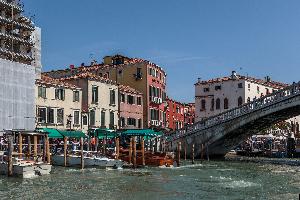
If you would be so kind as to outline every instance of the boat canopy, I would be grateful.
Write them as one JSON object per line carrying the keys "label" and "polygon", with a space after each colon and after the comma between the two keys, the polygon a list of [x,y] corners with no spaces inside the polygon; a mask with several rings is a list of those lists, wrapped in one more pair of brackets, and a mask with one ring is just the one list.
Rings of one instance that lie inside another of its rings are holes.
{"label": "boat canopy", "polygon": [[36,129],[41,132],[45,132],[49,134],[49,138],[54,139],[62,139],[64,137],[73,138],[77,138],[86,137],[86,135],[81,131],[73,131],[61,130],[50,128],[39,128],[41,129]]}
{"label": "boat canopy", "polygon": [[111,139],[119,136],[119,135],[115,130],[104,128],[100,128],[96,129],[93,129],[89,130],[89,136],[92,137],[98,137],[100,139]]}

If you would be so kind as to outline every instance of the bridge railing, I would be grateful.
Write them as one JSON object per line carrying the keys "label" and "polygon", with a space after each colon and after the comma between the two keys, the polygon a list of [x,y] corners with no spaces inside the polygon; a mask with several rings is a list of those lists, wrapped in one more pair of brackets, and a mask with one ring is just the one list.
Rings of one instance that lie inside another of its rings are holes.
{"label": "bridge railing", "polygon": [[190,135],[200,131],[214,126],[223,123],[237,118],[250,113],[256,111],[285,100],[294,96],[300,94],[300,82],[294,83],[292,85],[262,97],[254,100],[239,107],[231,109],[227,111],[200,121],[194,124],[178,130],[170,134],[166,135],[166,141],[173,141]]}

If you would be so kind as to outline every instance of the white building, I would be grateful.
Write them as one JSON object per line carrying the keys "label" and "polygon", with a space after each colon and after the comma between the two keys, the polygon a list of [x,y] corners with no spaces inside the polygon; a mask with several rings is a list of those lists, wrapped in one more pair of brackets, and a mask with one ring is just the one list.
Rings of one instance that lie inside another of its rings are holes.
{"label": "white building", "polygon": [[41,66],[41,30],[35,26],[31,20],[23,15],[23,11],[22,6],[18,0],[1,0],[0,3],[0,80],[0,131],[11,129],[34,130],[35,126],[35,100],[34,96],[35,92],[35,78],[40,76]]}
{"label": "white building", "polygon": [[36,81],[35,95],[36,103],[36,118],[37,116],[36,124],[37,128],[49,128],[64,129],[81,130],[82,128],[81,117],[82,109],[82,89],[74,85],[49,78],[49,77],[41,76],[43,78]]}
{"label": "white building", "polygon": [[195,120],[196,122],[209,117],[216,115],[225,111],[239,106],[256,98],[259,98],[265,95],[273,92],[288,86],[287,84],[272,81],[270,77],[266,77],[265,80],[258,79],[250,77],[238,75],[233,70],[231,76],[204,81],[199,80],[195,85]]}

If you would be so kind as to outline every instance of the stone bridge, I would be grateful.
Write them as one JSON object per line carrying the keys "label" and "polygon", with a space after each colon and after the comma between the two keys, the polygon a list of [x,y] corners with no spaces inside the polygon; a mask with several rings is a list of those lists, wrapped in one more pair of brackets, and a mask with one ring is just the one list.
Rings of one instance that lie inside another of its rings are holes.
{"label": "stone bridge", "polygon": [[193,143],[195,147],[195,157],[199,156],[203,150],[202,145],[205,145],[205,151],[211,156],[223,156],[228,152],[233,149],[246,139],[252,135],[254,135],[276,123],[300,115],[300,81],[288,87],[236,108],[206,119],[191,126],[189,126],[165,136],[165,148],[170,151],[175,151],[179,142],[181,142],[181,149],[186,148],[187,155],[191,155]]}

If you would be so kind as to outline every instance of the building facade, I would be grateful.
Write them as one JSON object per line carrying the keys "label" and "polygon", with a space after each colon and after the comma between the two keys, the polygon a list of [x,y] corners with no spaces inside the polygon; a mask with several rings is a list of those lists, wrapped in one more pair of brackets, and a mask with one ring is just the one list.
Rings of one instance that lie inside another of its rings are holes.
{"label": "building facade", "polygon": [[118,87],[114,81],[100,77],[90,73],[82,73],[82,74],[60,79],[65,82],[75,85],[80,88],[82,88],[82,129],[85,133],[90,129],[97,128],[101,128],[118,129],[119,114],[118,113],[119,109],[118,100],[119,102]]}
{"label": "building facade", "polygon": [[187,103],[189,104],[184,104],[184,126],[186,126],[193,125],[195,122],[195,103]]}
{"label": "building facade", "polygon": [[42,77],[42,79],[36,80],[35,96],[36,102],[36,128],[50,128],[74,130],[80,130],[82,127],[81,119],[82,107],[82,89],[74,85],[73,85],[46,77]]}
{"label": "building facade", "polygon": [[288,86],[288,85],[281,83],[272,81],[268,76],[264,80],[238,75],[237,76],[236,72],[232,72],[231,76],[227,77],[214,79],[206,81],[199,80],[195,85],[195,121],[200,121],[204,119],[218,114],[230,109],[234,108],[251,101],[256,98],[259,98],[263,96]]}
{"label": "building facade", "polygon": [[119,121],[119,125],[120,129],[142,129],[143,127],[143,97],[142,93],[128,86],[120,85],[119,88],[119,114],[120,116]]}
{"label": "building facade", "polygon": [[41,66],[41,30],[33,25],[33,22],[28,18],[22,15],[23,9],[19,1],[13,0],[1,0],[0,5],[0,83],[1,87],[0,92],[0,131],[11,129],[34,130],[35,126],[35,79],[40,76]]}
{"label": "building facade", "polygon": [[163,69],[157,65],[146,60],[126,57],[119,55],[104,57],[103,63],[99,64],[94,60],[89,67],[83,64],[79,67],[70,69],[47,72],[45,74],[54,78],[59,78],[68,77],[88,72],[100,77],[107,78],[119,84],[129,86],[143,93],[143,128],[158,127],[165,128],[166,115],[165,111],[166,95],[166,79],[167,75]]}
{"label": "building facade", "polygon": [[175,130],[180,129],[184,127],[184,104],[181,103],[176,101],[169,98],[167,98],[167,102],[166,119],[166,127],[172,130]]}

